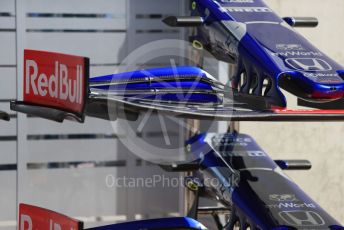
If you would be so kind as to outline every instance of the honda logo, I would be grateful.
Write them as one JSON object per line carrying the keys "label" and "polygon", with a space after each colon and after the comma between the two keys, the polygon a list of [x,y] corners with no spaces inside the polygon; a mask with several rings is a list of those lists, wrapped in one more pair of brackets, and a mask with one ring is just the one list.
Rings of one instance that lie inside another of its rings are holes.
{"label": "honda logo", "polygon": [[325,222],[319,214],[315,212],[311,211],[284,211],[279,213],[280,217],[289,225],[296,226],[321,226],[325,224]]}
{"label": "honda logo", "polygon": [[292,68],[296,70],[311,71],[327,71],[332,70],[332,67],[325,61],[321,59],[315,58],[288,58],[287,60],[286,58],[286,63]]}

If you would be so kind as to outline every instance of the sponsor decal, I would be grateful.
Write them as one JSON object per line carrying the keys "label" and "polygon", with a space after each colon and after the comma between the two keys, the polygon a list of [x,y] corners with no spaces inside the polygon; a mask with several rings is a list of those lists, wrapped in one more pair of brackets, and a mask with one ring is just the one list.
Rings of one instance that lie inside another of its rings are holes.
{"label": "sponsor decal", "polygon": [[25,50],[24,57],[24,101],[27,102],[44,106],[52,107],[80,114],[82,114],[84,108],[85,100],[87,93],[88,69],[88,59],[83,57],[61,54],[49,52],[32,50]]}
{"label": "sponsor decal", "polygon": [[25,204],[20,204],[19,213],[19,230],[83,230],[83,225],[80,221],[73,219],[61,214],[45,209]]}
{"label": "sponsor decal", "polygon": [[265,157],[267,156],[265,152],[261,151],[241,151],[243,152],[236,151],[238,152],[224,151],[226,152],[221,152],[222,154],[222,156],[229,157],[234,157],[232,156],[237,157]]}
{"label": "sponsor decal", "polygon": [[211,141],[212,146],[216,147],[223,147],[221,148],[229,147],[242,146],[244,147],[249,145],[249,143],[252,143],[252,139],[247,137],[235,137],[228,135],[224,135],[218,134],[220,135],[215,135],[210,138],[209,141]]}
{"label": "sponsor decal", "polygon": [[317,213],[313,211],[284,211],[279,213],[279,215],[288,225],[295,226],[321,226],[325,224],[325,222],[321,216]]}
{"label": "sponsor decal", "polygon": [[266,157],[266,156],[265,152],[261,151],[247,151],[248,156],[251,157]]}
{"label": "sponsor decal", "polygon": [[305,49],[301,46],[303,45],[297,44],[277,44],[276,47],[277,50],[292,51],[300,51]]}
{"label": "sponsor decal", "polygon": [[307,71],[316,71],[314,72],[323,71],[327,71],[332,70],[332,67],[325,61],[321,59],[317,58],[289,58],[285,60],[288,65],[289,66],[294,69],[296,70]]}
{"label": "sponsor decal", "polygon": [[221,135],[215,135],[212,137],[212,141],[214,142],[223,143],[231,143],[235,142],[240,143],[251,143],[253,139],[245,137],[243,138],[238,137],[236,138],[229,135],[223,135],[219,134]]}
{"label": "sponsor decal", "polygon": [[286,202],[280,202],[282,203],[275,204],[265,205],[269,208],[276,208],[280,209],[285,208],[316,208],[316,205],[312,203],[302,203]]}
{"label": "sponsor decal", "polygon": [[235,141],[238,142],[246,142],[250,143],[253,141],[251,140],[253,139],[249,138],[245,137],[247,138],[235,138]]}
{"label": "sponsor decal", "polygon": [[326,74],[320,73],[309,73],[303,72],[304,76],[309,78],[319,83],[343,83],[343,79],[336,73],[330,73]]}
{"label": "sponsor decal", "polygon": [[230,12],[251,13],[269,13],[273,12],[270,8],[266,7],[223,7],[222,6],[221,11],[226,12]]}
{"label": "sponsor decal", "polygon": [[296,56],[313,56],[311,57],[315,56],[320,57],[324,55],[320,52],[308,51],[287,51],[283,52],[280,52],[271,54],[274,56],[281,56],[285,57]]}
{"label": "sponsor decal", "polygon": [[298,200],[294,194],[271,194],[270,196],[269,194],[269,199],[273,201],[285,202],[289,202],[298,201]]}

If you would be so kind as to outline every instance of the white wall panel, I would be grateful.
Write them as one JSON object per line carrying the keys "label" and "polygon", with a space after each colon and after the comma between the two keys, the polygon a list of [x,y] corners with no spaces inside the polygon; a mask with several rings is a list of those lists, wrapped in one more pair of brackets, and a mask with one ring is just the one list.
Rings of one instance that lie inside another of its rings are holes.
{"label": "white wall panel", "polygon": [[118,66],[120,65],[110,65],[106,66],[91,66],[90,72],[90,76],[93,77],[99,76],[112,74],[114,73],[118,73],[120,67]]}
{"label": "white wall panel", "polygon": [[[142,45],[155,40],[174,38],[181,38],[180,36],[179,29],[172,29],[167,26],[160,21],[164,18],[168,16],[175,15],[175,12],[179,12],[180,8],[180,1],[151,0],[145,0],[145,4],[135,4],[136,0],[132,0],[130,5],[130,9],[131,13],[129,16],[130,20],[128,25],[130,30],[130,51]],[[149,7],[145,6],[149,5]]]}
{"label": "white wall panel", "polygon": [[[16,140],[16,119],[13,117],[11,122],[0,121],[0,185],[0,230],[12,230],[16,229],[15,223],[16,215],[17,178],[16,177],[16,159],[17,153],[16,149],[17,145]],[[0,110],[9,112],[9,104],[8,100],[16,98],[16,71],[15,67],[16,63],[15,36],[15,0],[0,0],[0,10],[2,14],[0,18],[0,101]]]}
{"label": "white wall panel", "polygon": [[[140,30],[151,29],[149,30],[158,29],[163,29],[170,30],[174,29],[164,24],[162,21],[165,17],[172,16],[170,15],[159,15],[159,17],[155,18],[137,18],[136,21],[135,26]],[[176,28],[175,30],[176,30],[180,31],[181,29]],[[148,15],[149,17],[149,13],[144,15]]]}
{"label": "white wall panel", "polygon": [[1,52],[0,59],[0,65],[14,65],[16,64],[15,51],[15,32],[1,32],[0,30],[0,48]]}
{"label": "white wall panel", "polygon": [[0,17],[0,28],[3,29],[14,29],[15,27],[15,17],[13,16],[2,16],[4,17]]}
{"label": "white wall panel", "polygon": [[[112,73],[115,66],[122,60],[122,56],[126,54],[126,1],[69,1],[64,4],[55,4],[55,1],[34,1],[28,8],[27,23],[27,48],[39,49],[68,53],[90,57],[91,63],[99,65],[91,68],[91,76]],[[91,168],[85,169],[71,169],[55,168],[28,170],[28,177],[32,181],[39,179],[43,173],[45,180],[41,183],[36,183],[34,188],[29,188],[22,199],[69,215],[94,219],[94,223],[85,223],[90,226],[104,224],[102,221],[97,220],[99,216],[126,215],[126,192],[119,192],[116,188],[110,189],[105,187],[105,176],[110,173],[116,177],[118,173],[125,175],[122,171],[126,171],[126,167]],[[80,124],[73,122],[67,122],[60,124],[37,118],[28,118],[28,164],[45,163],[49,165],[53,164],[57,167],[64,167],[55,163],[57,162],[69,164],[78,161],[87,163],[89,161],[107,163],[114,161],[121,161],[122,158],[118,155],[116,139],[90,138],[94,135],[114,135],[114,130],[109,122],[91,118],[87,118],[85,124]],[[56,139],[48,140],[46,135],[62,135],[63,139]],[[42,140],[29,139],[42,136]],[[42,13],[48,13],[48,17],[42,17]],[[31,13],[36,13],[37,18]],[[71,138],[72,135],[79,138]],[[79,135],[89,135],[84,137]],[[57,183],[52,185],[52,181]]]}
{"label": "white wall panel", "polygon": [[[85,125],[67,121],[62,124],[38,118],[27,117],[27,139],[26,157],[25,181],[21,181],[26,190],[21,193],[20,201],[34,204],[77,217],[85,217],[87,227],[96,225],[107,224],[99,217],[121,215],[125,217],[127,213],[127,196],[125,189],[107,188],[105,182],[106,175],[110,174],[116,177],[126,175],[126,167],[105,167],[101,165],[119,162],[126,163],[125,154],[118,152],[118,140],[112,137],[115,133],[110,122],[92,118],[86,118]],[[30,0],[27,5],[26,12],[26,48],[54,51],[90,57],[91,63],[97,65],[91,67],[91,76],[113,73],[127,52],[126,33],[126,8],[127,2],[123,0],[82,0],[62,1]],[[88,167],[83,169],[63,168],[78,162]],[[86,221],[93,218],[93,222]]]}
{"label": "white wall panel", "polygon": [[[170,15],[179,12],[180,8],[179,4],[180,0],[171,1],[167,0],[146,0],[142,1],[138,0],[131,0],[131,4],[130,7],[132,14],[134,11],[135,15],[151,14],[155,14]],[[138,4],[138,1],[143,2],[145,3],[143,4]]]}
{"label": "white wall panel", "polygon": [[12,118],[11,121],[7,122],[1,121],[0,126],[1,124],[0,132],[0,136],[16,136],[16,119],[14,118]]}
{"label": "white wall panel", "polygon": [[[0,229],[8,229],[7,226],[1,226],[1,221],[13,221],[15,220],[16,212],[16,207],[15,203],[16,199],[16,171],[0,171],[0,184],[1,182],[0,191],[0,208],[1,212],[0,219]],[[15,229],[15,226],[12,228]]]}
{"label": "white wall panel", "polygon": [[9,12],[13,14],[15,13],[15,3],[14,5],[15,1],[13,0],[1,0],[1,11],[4,12]]}
{"label": "white wall panel", "polygon": [[[181,38],[180,30],[176,30],[169,28],[161,22],[164,16],[177,15],[180,9],[180,1],[150,0],[145,0],[143,4],[137,4],[137,0],[129,0],[130,12],[128,24],[128,48],[130,52],[152,41],[163,39],[177,39]],[[129,219],[134,219],[137,214],[141,215],[144,218],[152,218],[168,216],[172,212],[178,212],[178,202],[179,196],[178,189],[169,188],[168,189],[157,186],[153,188],[145,187],[141,187],[134,189],[128,189],[129,203]],[[166,178],[172,176],[158,167],[147,166],[144,162],[142,167],[135,162],[140,158],[140,149],[148,151],[147,147],[141,146],[137,140],[144,140],[149,144],[158,147],[166,143],[162,132],[162,126],[157,116],[152,116],[150,121],[146,125],[142,131],[143,138],[131,138],[132,146],[136,146],[136,155],[131,154],[128,166],[129,177],[138,178],[151,178],[155,175],[164,175]],[[146,66],[152,67],[170,64],[170,61],[163,52],[157,60],[140,60],[136,63],[139,67]],[[172,133],[179,133],[179,125],[166,119],[167,130]],[[141,120],[129,123],[132,129],[136,130],[140,125]],[[179,136],[168,135],[173,143],[178,142]],[[152,151],[157,151],[153,146]],[[121,147],[125,150],[125,145]],[[147,50],[148,55],[150,50]]]}
{"label": "white wall panel", "polygon": [[9,102],[0,102],[0,110],[3,111],[4,111],[10,114],[15,114],[15,112],[10,110],[10,106]]}
{"label": "white wall panel", "polygon": [[64,0],[60,1],[52,0],[28,0],[27,7],[27,12],[58,13],[98,13],[102,14],[107,13],[112,13],[121,15],[121,16],[125,14],[126,4],[126,0],[114,0],[116,1],[110,0]]}
{"label": "white wall panel", "polygon": [[86,123],[82,124],[70,121],[66,121],[63,123],[57,123],[52,121],[39,118],[29,118],[30,122],[28,124],[28,134],[31,135],[57,134],[85,134],[89,133],[94,134],[113,134],[114,131],[109,121],[102,120],[94,118],[86,118]]}
{"label": "white wall panel", "polygon": [[[0,141],[1,150],[0,153],[0,165],[4,165],[15,164],[17,163],[16,154],[17,154],[16,149],[17,151],[16,141],[14,140],[10,141]],[[3,171],[0,171],[0,176],[2,172]],[[13,192],[15,192],[14,190]],[[1,210],[0,212],[1,214]]]}
{"label": "white wall panel", "polygon": [[34,30],[41,29],[54,29],[59,30],[68,29],[81,30],[86,29],[109,30],[126,30],[126,21],[124,16],[117,18],[83,18],[56,18],[52,17],[48,18],[40,17],[31,17],[27,19],[27,27],[29,30],[36,29]]}
{"label": "white wall panel", "polygon": [[[152,178],[156,177],[156,186],[152,187],[147,186],[145,187],[131,188],[127,189],[130,196],[129,203],[130,208],[134,215],[141,215],[145,218],[155,218],[170,217],[177,212],[178,214],[178,192],[179,190],[178,183],[175,184],[178,186],[173,186],[171,182],[170,186],[168,183],[175,180],[181,181],[178,173],[167,173],[162,171],[158,166],[148,165],[144,165],[142,166],[136,166],[135,170],[131,170],[129,173],[130,176],[134,178]],[[166,182],[158,183],[159,177]]]}
{"label": "white wall panel", "polygon": [[90,57],[90,62],[96,64],[113,63],[118,64],[126,51],[126,33],[62,33],[54,32],[50,33],[38,32],[29,32],[27,35],[27,48],[45,50],[60,52]]}
{"label": "white wall panel", "polygon": [[[112,138],[107,139],[87,139],[81,140],[77,139],[71,140],[43,140],[29,141],[28,146],[30,157],[30,162],[61,162],[84,161],[110,161],[118,159],[118,139]],[[58,149],[58,151],[50,151],[50,149]],[[49,145],[49,149],[45,148]],[[105,148],[101,146],[107,146]],[[79,151],[74,151],[77,149]]]}
{"label": "white wall panel", "polygon": [[123,167],[118,168],[94,168],[72,169],[47,169],[27,170],[29,180],[26,184],[27,191],[23,200],[29,201],[33,204],[43,207],[48,207],[53,210],[64,213],[71,216],[95,217],[99,217],[103,215],[125,215],[127,210],[126,199],[126,193],[125,189],[115,188],[107,188],[105,179],[107,175],[111,175],[117,177],[125,175],[127,170]]}
{"label": "white wall panel", "polygon": [[15,67],[5,68],[7,67],[0,67],[0,98],[3,99],[12,99],[16,98],[16,71]]}
{"label": "white wall panel", "polygon": [[[137,156],[132,154],[121,142],[122,138],[132,138],[126,136],[127,130],[115,123],[114,129],[110,122],[87,117],[85,125],[67,121],[61,124],[34,117],[27,117],[27,139],[25,147],[20,153],[25,162],[19,162],[24,168],[20,175],[24,175],[20,180],[21,187],[26,189],[20,193],[19,201],[33,204],[61,212],[71,216],[92,218],[96,221],[87,223],[85,227],[104,224],[103,220],[97,222],[94,218],[102,216],[123,216],[129,219],[133,219],[136,213],[149,217],[165,216],[178,210],[178,203],[173,199],[165,200],[164,195],[169,194],[169,198],[178,197],[178,189],[167,191],[161,188],[153,189],[133,189],[129,194],[126,188],[107,188],[105,182],[106,175],[111,175],[115,177],[132,176],[150,176],[156,173],[163,174],[160,168],[147,166],[143,167],[136,165]],[[132,50],[148,41],[164,38],[180,38],[179,30],[170,31],[160,20],[164,16],[177,14],[179,7],[179,1],[153,0],[137,0],[133,1],[121,0],[28,0],[26,4],[26,20],[24,24],[26,28],[25,48],[54,51],[90,57],[91,61],[91,76],[110,74],[118,71],[118,66],[128,54],[128,50]],[[152,122],[148,122],[145,134],[159,131],[159,127]],[[72,166],[76,162],[84,163],[89,168],[64,168],[68,165]],[[124,163],[126,167],[105,167],[101,165],[116,162]],[[179,127],[173,122],[167,122],[170,132],[177,132]],[[163,139],[163,135],[156,137],[151,143],[160,143]],[[144,209],[148,204],[152,204],[150,209]],[[154,19],[155,15],[160,15],[160,19]],[[107,224],[117,222],[113,220]]]}

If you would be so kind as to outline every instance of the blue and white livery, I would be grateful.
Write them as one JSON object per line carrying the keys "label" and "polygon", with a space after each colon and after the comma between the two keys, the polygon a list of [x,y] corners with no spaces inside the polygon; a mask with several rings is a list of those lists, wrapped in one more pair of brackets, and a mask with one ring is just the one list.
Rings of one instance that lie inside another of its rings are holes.
{"label": "blue and white livery", "polygon": [[305,100],[316,102],[325,102],[337,100],[343,97],[344,89],[344,67],[340,65],[314,46],[295,30],[285,21],[277,15],[261,0],[194,0],[192,4],[193,16],[198,15],[202,18],[203,24],[197,27],[198,33],[193,39],[193,44],[200,44],[218,59],[232,63],[236,65],[236,72],[232,77],[232,87],[246,94],[266,96],[270,104],[274,106],[286,107],[286,100],[279,87],[288,91]]}

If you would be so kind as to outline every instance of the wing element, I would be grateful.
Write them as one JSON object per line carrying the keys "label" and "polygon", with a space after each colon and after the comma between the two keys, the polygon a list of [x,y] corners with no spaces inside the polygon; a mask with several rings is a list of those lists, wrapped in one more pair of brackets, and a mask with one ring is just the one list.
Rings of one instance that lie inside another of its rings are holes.
{"label": "wing element", "polygon": [[85,115],[108,120],[115,120],[119,118],[130,120],[136,120],[140,114],[149,111],[162,113],[168,116],[174,116],[186,118],[241,121],[331,121],[344,120],[344,110],[301,110],[273,109],[266,97],[260,96],[243,94],[220,82],[208,73],[198,68],[189,66],[173,67],[149,69],[89,78],[89,58],[41,51],[25,50],[24,101],[11,101],[11,109],[20,112],[60,122],[66,119],[75,120],[79,122],[84,122]]}

